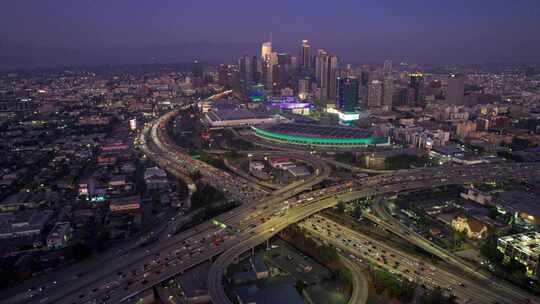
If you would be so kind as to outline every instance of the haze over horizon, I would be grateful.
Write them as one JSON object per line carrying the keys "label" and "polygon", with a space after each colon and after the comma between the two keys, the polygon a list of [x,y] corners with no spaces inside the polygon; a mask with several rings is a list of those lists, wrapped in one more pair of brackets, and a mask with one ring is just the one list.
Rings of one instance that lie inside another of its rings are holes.
{"label": "haze over horizon", "polygon": [[514,1],[481,1],[424,1],[416,0],[404,2],[386,1],[349,1],[331,2],[302,0],[291,3],[281,0],[260,4],[243,0],[230,2],[203,0],[112,1],[94,0],[75,1],[59,0],[53,4],[35,0],[1,3],[0,18],[0,69],[51,67],[70,65],[134,64],[187,62],[196,58],[206,62],[232,62],[242,54],[257,55],[262,41],[268,40],[271,32],[276,49],[297,55],[301,39],[308,39],[314,48],[323,48],[340,56],[340,62],[377,62],[388,58],[398,61],[427,63],[540,62],[540,56],[540,2],[532,0]]}

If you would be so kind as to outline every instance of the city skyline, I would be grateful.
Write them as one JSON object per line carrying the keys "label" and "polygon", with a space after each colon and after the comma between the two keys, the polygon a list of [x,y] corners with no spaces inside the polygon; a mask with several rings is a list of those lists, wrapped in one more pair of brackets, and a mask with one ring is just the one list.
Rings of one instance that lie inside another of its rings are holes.
{"label": "city skyline", "polygon": [[201,303],[376,304],[390,303],[443,304],[540,304],[540,45],[539,1],[392,0],[264,2],[201,0],[61,0],[49,1],[27,0],[0,4],[0,275],[1,304],[155,304]]}

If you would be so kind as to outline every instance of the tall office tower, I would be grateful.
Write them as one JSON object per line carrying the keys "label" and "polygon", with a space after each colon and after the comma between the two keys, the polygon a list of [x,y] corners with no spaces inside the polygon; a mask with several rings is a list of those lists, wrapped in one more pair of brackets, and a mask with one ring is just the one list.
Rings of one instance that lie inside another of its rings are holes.
{"label": "tall office tower", "polygon": [[337,93],[337,87],[338,65],[338,57],[333,55],[332,54],[329,58],[328,72],[329,84],[327,97],[328,95],[328,100],[335,100]]}
{"label": "tall office tower", "polygon": [[382,103],[382,82],[378,80],[373,80],[369,83],[368,92],[368,107],[371,108],[376,107],[380,107]]}
{"label": "tall office tower", "polygon": [[292,62],[292,58],[290,54],[286,53],[278,53],[277,56],[277,64],[282,65],[290,65]]}
{"label": "tall office tower", "polygon": [[300,57],[301,62],[300,63],[301,68],[309,68],[311,64],[310,53],[310,45],[308,44],[308,40],[302,40],[302,44],[301,48]]}
{"label": "tall office tower", "polygon": [[395,99],[393,102],[394,105],[397,105],[402,106],[407,104],[408,94],[408,90],[407,88],[399,87],[401,88],[397,88],[396,93]]}
{"label": "tall office tower", "polygon": [[423,74],[419,73],[413,73],[409,75],[410,77],[409,89],[408,98],[408,104],[415,106],[424,106],[424,79]]}
{"label": "tall office tower", "polygon": [[272,72],[273,83],[273,87],[275,91],[280,90],[284,88],[288,85],[289,81],[289,76],[288,72],[287,67],[286,65],[277,64],[272,66],[273,67]]}
{"label": "tall office tower", "polygon": [[304,100],[308,97],[310,90],[310,82],[309,78],[302,78],[304,79],[299,79],[298,84],[298,98],[302,100]]}
{"label": "tall office tower", "polygon": [[262,76],[266,73],[264,71],[265,63],[263,59],[256,56],[254,56],[255,58],[256,64],[256,68],[257,80],[256,78],[257,83],[260,83],[264,81],[264,76]]}
{"label": "tall office tower", "polygon": [[315,74],[316,84],[320,87],[321,87],[323,71],[322,72],[325,60],[326,62],[326,56],[328,56],[327,52],[325,50],[319,49],[318,51],[317,49],[317,54],[315,57]]}
{"label": "tall office tower", "polygon": [[192,68],[192,73],[194,77],[198,78],[202,78],[203,74],[203,69],[199,61],[197,60],[196,59],[193,63]]}
{"label": "tall office tower", "polygon": [[293,71],[292,66],[293,61],[293,57],[289,54],[285,53],[279,53],[277,59],[277,67],[278,67],[276,76],[274,81],[279,89],[283,89],[289,85],[291,76]]}
{"label": "tall office tower", "polygon": [[465,75],[461,74],[451,74],[448,78],[447,90],[446,95],[446,102],[451,104],[458,105],[462,105],[464,101],[464,91]]}
{"label": "tall office tower", "polygon": [[239,69],[235,68],[234,67],[231,71],[230,81],[231,85],[231,88],[236,92],[241,92],[243,88],[242,85],[242,83],[240,79],[240,74]]}
{"label": "tall office tower", "polygon": [[273,66],[270,62],[266,62],[264,65],[264,72],[265,86],[267,90],[272,90],[273,88]]}
{"label": "tall office tower", "polygon": [[368,93],[369,82],[370,76],[368,69],[366,67],[362,67],[361,69],[360,76],[360,90],[359,88],[360,94],[360,98],[363,102],[365,104],[367,103]]}
{"label": "tall office tower", "polygon": [[318,55],[316,67],[316,76],[320,90],[320,96],[322,101],[334,100],[336,96],[337,88],[337,83],[338,61],[337,56],[330,55],[323,51]]}
{"label": "tall office tower", "polygon": [[359,106],[358,102],[359,98],[358,91],[359,93],[359,82],[357,78],[349,77],[344,78],[340,77],[337,80],[337,91],[336,106],[340,111],[345,112],[355,112]]}
{"label": "tall office tower", "polygon": [[291,63],[290,65],[292,70],[297,70],[299,65],[298,64],[298,57],[292,56],[291,59]]}
{"label": "tall office tower", "polygon": [[269,57],[272,52],[272,42],[265,42],[262,44],[261,51],[261,58],[264,60],[268,60]]}
{"label": "tall office tower", "polygon": [[390,60],[385,60],[383,66],[383,77],[388,77],[392,75],[392,61]]}
{"label": "tall office tower", "polygon": [[391,76],[387,76],[383,81],[383,90],[382,105],[387,106],[392,106],[392,102],[394,93],[394,82],[392,77]]}
{"label": "tall office tower", "polygon": [[239,78],[241,87],[245,93],[254,83],[253,78],[254,73],[254,69],[253,60],[251,56],[242,56],[239,60],[238,67],[239,65]]}
{"label": "tall office tower", "polygon": [[265,67],[266,73],[265,78],[266,88],[269,90],[273,90],[275,82],[276,82],[275,79],[276,75],[274,73],[274,66],[278,64],[278,55],[276,52],[272,52],[266,56]]}
{"label": "tall office tower", "polygon": [[257,84],[261,82],[262,73],[261,68],[261,59],[257,56],[253,56],[251,57],[252,65],[252,79],[254,84]]}
{"label": "tall office tower", "polygon": [[230,85],[230,73],[229,66],[225,64],[220,64],[220,65],[218,68],[218,81],[219,85],[224,86],[226,86],[225,87]]}

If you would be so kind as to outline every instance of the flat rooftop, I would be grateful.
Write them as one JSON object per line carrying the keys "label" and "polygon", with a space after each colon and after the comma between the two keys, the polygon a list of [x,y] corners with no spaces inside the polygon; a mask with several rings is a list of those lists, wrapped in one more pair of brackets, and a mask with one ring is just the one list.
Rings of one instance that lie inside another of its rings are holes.
{"label": "flat rooftop", "polygon": [[272,117],[268,113],[264,112],[256,112],[245,109],[215,109],[207,113],[208,118],[209,118],[213,121],[225,121],[236,120],[257,119],[263,119]]}
{"label": "flat rooftop", "polygon": [[311,137],[334,138],[348,139],[357,138],[364,138],[373,136],[370,131],[363,129],[348,127],[324,126],[310,124],[288,123],[282,123],[260,128],[266,131],[274,133],[297,136]]}
{"label": "flat rooftop", "polygon": [[536,232],[525,233],[512,235],[499,238],[499,242],[507,244],[529,256],[536,256],[540,255],[540,233]]}
{"label": "flat rooftop", "polygon": [[524,212],[535,217],[540,217],[540,204],[537,203],[540,201],[540,197],[532,193],[528,193],[523,191],[507,191],[499,193],[497,199],[498,203],[516,212]]}

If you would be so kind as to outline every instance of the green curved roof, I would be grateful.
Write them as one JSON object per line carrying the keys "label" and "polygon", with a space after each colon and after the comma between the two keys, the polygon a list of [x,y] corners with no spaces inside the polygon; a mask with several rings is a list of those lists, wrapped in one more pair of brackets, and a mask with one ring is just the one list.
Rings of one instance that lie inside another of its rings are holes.
{"label": "green curved roof", "polygon": [[295,143],[317,145],[366,145],[383,144],[388,142],[387,137],[379,137],[357,138],[334,138],[314,137],[295,135],[290,135],[272,132],[258,128],[252,127],[256,134],[262,137]]}

